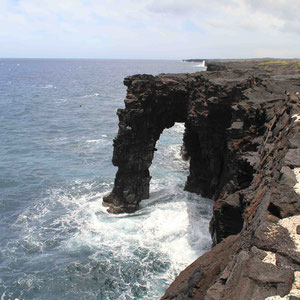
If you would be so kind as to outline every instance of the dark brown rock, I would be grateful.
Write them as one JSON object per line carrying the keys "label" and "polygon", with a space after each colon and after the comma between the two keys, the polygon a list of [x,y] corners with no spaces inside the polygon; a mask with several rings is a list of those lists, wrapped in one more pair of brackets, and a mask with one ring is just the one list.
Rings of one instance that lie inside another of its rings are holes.
{"label": "dark brown rock", "polygon": [[293,168],[300,167],[299,139],[300,123],[294,116],[300,114],[300,102],[299,91],[300,69],[295,61],[291,60],[286,63],[261,64],[265,61],[239,61],[225,62],[209,61],[208,72],[191,74],[163,74],[158,76],[142,75],[128,77],[123,81],[128,88],[124,109],[118,110],[119,122],[119,131],[114,143],[113,163],[118,167],[113,191],[104,200],[104,205],[109,206],[109,211],[116,213],[135,211],[142,199],[149,197],[150,168],[156,143],[163,129],[173,126],[175,122],[185,123],[184,143],[182,153],[185,158],[190,160],[190,173],[186,182],[185,189],[216,200],[210,225],[210,230],[215,247],[199,258],[179,275],[166,292],[162,299],[264,299],[270,296],[278,295],[282,297],[290,294],[296,271],[300,271],[300,256],[298,243],[294,241],[299,231],[296,223],[300,221],[300,196],[294,189],[296,178]]}
{"label": "dark brown rock", "polygon": [[[203,255],[180,274],[173,283],[168,289],[162,299],[166,300],[169,299],[202,299],[205,295],[206,291],[210,286],[212,281],[224,270],[228,263],[230,259],[236,252],[238,248],[238,242],[236,236],[231,236],[223,242],[215,247],[209,252]],[[200,274],[193,282],[193,288],[189,289],[190,278],[192,278],[194,274]]]}

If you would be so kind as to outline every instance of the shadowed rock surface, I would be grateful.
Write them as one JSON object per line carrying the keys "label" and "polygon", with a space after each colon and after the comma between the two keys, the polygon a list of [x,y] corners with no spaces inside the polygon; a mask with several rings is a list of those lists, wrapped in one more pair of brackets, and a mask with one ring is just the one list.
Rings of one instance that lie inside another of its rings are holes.
{"label": "shadowed rock surface", "polygon": [[210,227],[214,248],[197,260],[179,275],[161,299],[263,299],[275,295],[300,297],[300,254],[300,241],[297,229],[300,224],[299,180],[300,162],[300,97],[300,70],[298,61],[275,62],[247,61],[226,62],[208,61],[208,70],[216,70],[192,74],[162,74],[154,77],[149,75],[137,75],[126,78],[124,82],[128,89],[124,109],[118,110],[119,122],[119,132],[114,142],[113,164],[118,166],[113,192],[103,199],[111,213],[134,212],[142,199],[149,197],[150,167],[157,140],[164,129],[173,126],[175,122],[185,122],[184,145],[184,156],[190,158],[190,170],[185,189],[216,200]]}

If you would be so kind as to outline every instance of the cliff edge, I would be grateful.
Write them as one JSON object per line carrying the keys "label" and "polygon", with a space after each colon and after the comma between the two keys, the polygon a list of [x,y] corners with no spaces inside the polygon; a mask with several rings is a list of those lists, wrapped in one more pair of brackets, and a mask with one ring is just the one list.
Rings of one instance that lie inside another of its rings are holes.
{"label": "cliff edge", "polygon": [[118,166],[113,192],[104,199],[104,204],[114,213],[135,211],[142,199],[149,197],[150,168],[157,140],[164,129],[173,126],[176,121],[186,123],[183,141],[183,156],[190,159],[190,172],[184,189],[216,200],[210,227],[214,247],[183,271],[168,289],[162,299],[298,299],[290,297],[300,297],[300,185],[300,69],[298,61],[259,61],[208,62],[208,72],[188,74],[137,75],[126,78],[124,82],[128,88],[124,109],[118,110],[119,122],[119,132],[114,142],[113,164]]}

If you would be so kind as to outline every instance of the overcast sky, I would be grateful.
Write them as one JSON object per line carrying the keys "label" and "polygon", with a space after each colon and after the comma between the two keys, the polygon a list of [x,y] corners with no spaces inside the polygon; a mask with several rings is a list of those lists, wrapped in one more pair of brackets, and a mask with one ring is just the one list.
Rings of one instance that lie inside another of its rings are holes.
{"label": "overcast sky", "polygon": [[240,58],[263,57],[283,57],[287,58],[300,57],[300,0],[0,0],[0,57],[107,58],[181,59],[186,58]]}

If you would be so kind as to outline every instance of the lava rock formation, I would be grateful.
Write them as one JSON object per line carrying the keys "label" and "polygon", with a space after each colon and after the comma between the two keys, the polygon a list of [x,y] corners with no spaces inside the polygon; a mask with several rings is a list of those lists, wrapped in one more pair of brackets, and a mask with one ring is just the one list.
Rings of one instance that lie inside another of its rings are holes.
{"label": "lava rock formation", "polygon": [[137,210],[141,200],[149,197],[150,167],[155,149],[155,144],[163,130],[173,126],[175,122],[185,122],[185,131],[183,139],[184,156],[190,158],[190,170],[185,189],[216,200],[210,227],[214,247],[182,272],[166,292],[162,299],[265,299],[272,296],[281,297],[300,297],[300,215],[299,175],[300,167],[300,76],[299,63],[294,61],[270,63],[259,61],[234,61],[230,62],[210,62],[212,71],[190,74],[137,75],[125,78],[124,83],[128,88],[124,109],[118,109],[119,131],[114,143],[113,165],[118,166],[113,192],[104,198],[104,203],[112,213],[131,212]]}

